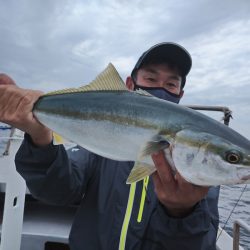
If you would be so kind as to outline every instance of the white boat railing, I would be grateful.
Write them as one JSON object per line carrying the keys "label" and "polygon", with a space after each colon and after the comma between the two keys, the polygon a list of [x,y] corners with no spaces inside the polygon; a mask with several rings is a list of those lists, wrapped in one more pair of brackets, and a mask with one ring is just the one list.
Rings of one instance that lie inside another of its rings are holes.
{"label": "white boat railing", "polygon": [[[24,180],[17,172],[15,168],[14,160],[15,154],[19,146],[21,141],[12,140],[11,145],[9,140],[4,155],[0,158],[1,162],[0,169],[0,184],[5,186],[5,194],[3,210],[3,216],[0,231],[1,231],[1,235],[0,250],[20,250],[22,231],[23,219],[24,205],[25,201],[26,185]],[[10,136],[13,137],[14,130],[12,130]]]}
{"label": "white boat railing", "polygon": [[249,234],[250,232],[250,226],[246,223],[243,221],[239,219],[234,221],[233,232],[233,250],[239,250],[239,245],[240,233],[240,229],[241,227],[245,229]]}

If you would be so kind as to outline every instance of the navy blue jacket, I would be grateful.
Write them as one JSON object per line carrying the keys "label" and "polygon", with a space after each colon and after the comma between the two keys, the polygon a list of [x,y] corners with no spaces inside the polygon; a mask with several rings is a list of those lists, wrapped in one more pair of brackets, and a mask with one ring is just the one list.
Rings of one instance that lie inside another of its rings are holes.
{"label": "navy blue jacket", "polygon": [[[37,198],[48,203],[54,204],[69,205],[73,203],[80,202],[77,214],[73,223],[69,239],[71,250],[118,250],[125,215],[127,208],[130,186],[125,184],[127,178],[133,166],[134,162],[120,162],[104,158],[88,151],[80,147],[76,147],[66,151],[62,145],[55,146],[51,144],[45,147],[35,147],[26,134],[24,141],[16,155],[16,164],[17,170],[24,178],[31,193]],[[143,187],[143,181],[139,181],[136,185],[130,219],[125,237],[125,250],[183,250],[187,249],[198,250],[215,250],[218,221],[218,200],[219,188],[210,188],[207,198],[199,202],[192,213],[184,218],[173,218],[168,215],[166,210],[156,197],[152,180],[149,178],[141,221],[137,222],[141,201]]]}

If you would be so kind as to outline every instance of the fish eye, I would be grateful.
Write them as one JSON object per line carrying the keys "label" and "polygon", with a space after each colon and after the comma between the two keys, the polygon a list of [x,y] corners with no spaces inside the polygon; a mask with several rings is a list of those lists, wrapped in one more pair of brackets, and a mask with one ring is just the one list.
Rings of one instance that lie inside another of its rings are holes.
{"label": "fish eye", "polygon": [[241,156],[239,152],[235,152],[235,151],[233,152],[227,152],[226,155],[226,159],[229,163],[236,164],[240,162],[241,160]]}

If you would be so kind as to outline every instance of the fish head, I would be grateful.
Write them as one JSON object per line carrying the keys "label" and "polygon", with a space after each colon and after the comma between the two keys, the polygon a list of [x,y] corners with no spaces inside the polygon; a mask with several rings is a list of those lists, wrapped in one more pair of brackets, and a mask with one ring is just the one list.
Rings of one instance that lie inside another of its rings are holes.
{"label": "fish head", "polygon": [[230,141],[230,138],[226,139],[213,134],[211,134],[204,132],[188,130],[182,130],[176,134],[172,147],[172,157],[176,168],[183,178],[194,184],[205,186],[213,186],[225,184],[229,184],[250,183],[250,148],[247,149],[239,146]]}

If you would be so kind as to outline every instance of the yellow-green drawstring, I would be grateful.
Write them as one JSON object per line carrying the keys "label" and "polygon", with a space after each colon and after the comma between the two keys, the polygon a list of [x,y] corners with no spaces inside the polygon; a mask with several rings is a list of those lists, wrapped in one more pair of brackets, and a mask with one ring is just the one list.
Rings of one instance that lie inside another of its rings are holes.
{"label": "yellow-green drawstring", "polygon": [[142,193],[141,198],[140,206],[137,219],[137,222],[140,223],[142,219],[142,216],[144,208],[145,201],[147,188],[149,180],[149,179],[148,175],[143,181]]}

